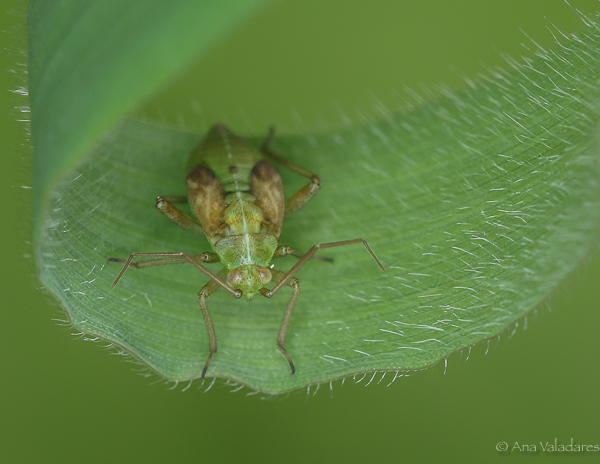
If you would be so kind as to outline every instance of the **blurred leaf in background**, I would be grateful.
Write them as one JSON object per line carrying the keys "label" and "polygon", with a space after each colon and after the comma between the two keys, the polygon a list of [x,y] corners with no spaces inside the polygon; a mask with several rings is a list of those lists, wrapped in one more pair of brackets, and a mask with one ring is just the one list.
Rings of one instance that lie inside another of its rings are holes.
{"label": "blurred leaf in background", "polygon": [[[271,440],[281,429],[277,424],[286,423],[289,436],[295,439],[294,455],[303,460],[317,458],[335,460],[352,457],[397,456],[401,447],[405,457],[423,457],[429,451],[432,435],[448,454],[448,460],[456,459],[464,462],[466,456],[477,456],[487,460],[496,455],[495,443],[503,439],[552,439],[554,434],[567,438],[567,434],[575,434],[577,440],[584,441],[598,434],[595,422],[598,404],[592,389],[598,378],[591,361],[597,358],[598,348],[586,342],[593,340],[590,321],[584,324],[580,318],[585,316],[575,311],[559,313],[570,317],[545,316],[537,323],[540,328],[552,318],[562,322],[555,332],[551,330],[527,333],[499,346],[509,351],[513,348],[521,360],[526,359],[523,353],[536,353],[534,347],[540,348],[538,360],[517,363],[509,356],[505,365],[495,363],[489,358],[483,361],[476,356],[468,363],[452,370],[452,358],[447,376],[435,375],[444,371],[436,369],[407,381],[398,381],[387,391],[379,389],[366,394],[341,389],[333,403],[320,394],[306,406],[301,406],[302,400],[268,404],[247,401],[238,394],[221,400],[223,393],[216,393],[216,401],[192,397],[180,399],[164,392],[163,388],[147,389],[145,381],[131,380],[127,365],[121,374],[95,376],[87,366],[90,362],[97,373],[114,371],[114,365],[95,349],[80,347],[77,351],[78,360],[68,356],[74,349],[72,344],[64,348],[64,364],[44,361],[46,355],[32,341],[35,327],[48,320],[41,316],[36,303],[29,303],[25,312],[16,311],[6,315],[16,319],[9,326],[26,328],[6,339],[7,352],[15,352],[13,346],[18,346],[23,357],[11,356],[10,372],[17,381],[14,386],[6,385],[7,395],[18,399],[7,408],[7,417],[14,418],[12,431],[23,430],[27,424],[43,449],[56,450],[63,444],[57,435],[35,432],[45,430],[51,418],[64,417],[64,430],[69,430],[75,441],[62,456],[75,456],[74,451],[91,453],[99,445],[105,450],[111,448],[123,456],[177,456],[183,458],[201,448],[208,455],[241,459],[238,451],[222,446],[233,438],[245,442],[244,455],[259,453],[261,462],[289,452],[289,448]],[[492,66],[502,60],[489,52],[492,43],[501,50],[516,54],[519,48],[510,44],[525,40],[517,31],[517,26],[522,26],[546,47],[552,42],[551,37],[542,42],[533,25],[511,22],[511,18],[533,17],[535,25],[545,24],[539,19],[544,13],[551,18],[553,13],[547,2],[536,4],[532,2],[526,7],[506,1],[497,11],[487,10],[476,4],[464,4],[459,8],[452,8],[454,16],[440,5],[435,14],[425,13],[417,27],[402,29],[414,38],[426,32],[433,37],[437,18],[445,27],[438,27],[439,36],[432,49],[426,49],[428,41],[422,40],[409,48],[422,60],[446,45],[448,31],[456,31],[457,41],[464,33],[466,43],[482,44],[479,26],[498,42],[488,41],[488,49],[480,55],[462,43],[454,43],[453,47],[474,62],[481,56]],[[228,102],[225,96],[239,91],[237,86],[227,86],[223,76],[233,76],[213,67],[216,77],[210,91],[214,93],[217,110],[210,114],[210,99],[191,95],[190,88],[173,85],[171,91],[182,89],[179,100],[186,99],[192,110],[199,107],[188,102],[196,97],[201,103],[202,115],[195,118],[210,121],[218,119],[227,120],[220,112],[235,120],[236,108],[242,108],[254,126],[247,129],[255,133],[274,120],[289,128],[293,127],[292,116],[287,120],[274,116],[277,110],[272,103],[265,104],[268,109],[261,116],[255,108],[259,105],[245,103],[239,96]],[[247,37],[259,37],[262,30],[264,42],[286,47],[272,37],[297,37],[285,18],[291,17],[295,23],[300,17],[298,11],[284,11],[285,4],[275,4],[266,9],[262,15],[243,25],[229,40],[239,39],[227,55],[226,40],[204,59],[211,65],[211,59],[226,66],[237,66],[235,51],[257,46],[249,43]],[[302,83],[311,79],[299,74],[289,81],[287,94],[296,97],[296,103],[283,102],[283,112],[294,106],[299,107],[316,93],[312,89],[330,86],[324,109],[312,111],[331,111],[330,101],[340,100],[341,91],[331,91],[331,87],[348,88],[355,85],[363,89],[369,87],[382,100],[375,86],[376,77],[365,82],[359,73],[345,72],[343,81],[336,75],[328,85],[324,66],[298,65],[299,53],[294,54],[287,43],[292,69],[297,66],[316,76],[325,84],[302,89]],[[315,45],[301,43],[303,50],[315,50],[331,41],[332,30],[336,31],[335,38],[342,36],[342,23],[348,27],[348,42],[365,14],[359,5],[354,12],[350,7],[340,14],[339,4],[331,3],[329,16],[312,4],[306,6],[306,16],[313,18],[312,26],[323,35],[310,34]],[[399,45],[389,29],[384,28],[386,17],[390,26],[398,26],[398,21],[411,17],[408,13],[417,14],[399,6],[393,15],[386,3],[380,18],[371,10],[375,31],[371,37],[383,37],[387,40],[369,42],[362,37],[365,52],[375,49],[384,57],[397,56]],[[257,58],[255,71],[235,74],[245,75],[252,85],[252,72],[263,76],[265,83],[264,91],[254,87],[247,94],[264,102],[282,102],[276,95],[271,100],[269,95],[276,90],[272,80],[283,82],[272,75],[286,68],[285,60],[268,50],[257,48],[275,71],[268,73]],[[182,114],[188,127],[198,126],[192,116],[188,117],[184,104],[174,111],[169,111],[169,105],[177,105],[177,98],[165,90],[166,100],[157,99],[147,105],[146,114],[164,112],[164,120],[173,122]],[[442,58],[432,59],[439,67],[427,77],[420,76],[421,67],[400,56],[396,62],[397,68],[414,70],[414,81],[407,79],[401,82],[414,86],[419,81],[433,83],[453,80],[438,70],[447,68]],[[347,46],[347,54],[356,69],[368,68],[368,76],[377,76],[383,73],[371,66],[358,67],[356,63],[366,63],[356,55],[360,47]],[[576,15],[571,16],[572,23],[567,22],[569,9],[558,1],[555,20],[565,20],[561,27],[575,30]],[[491,24],[512,24],[512,30],[501,41]],[[343,69],[343,48],[337,47],[336,62],[338,69]],[[580,308],[592,304],[594,297],[581,294]],[[576,420],[563,417],[573,406],[580,412]],[[21,303],[24,292],[10,285],[8,295],[18,295]],[[53,328],[49,327],[40,343],[47,347]],[[35,449],[21,448],[21,457],[35,455]],[[359,84],[338,85],[349,80],[354,73],[359,80]],[[376,421],[380,426],[364,431],[366,421]],[[448,54],[444,58],[460,66],[461,59]],[[340,103],[342,108],[357,104],[357,98]],[[115,424],[114,417],[123,417],[122,410],[129,410],[128,417]],[[487,419],[495,425],[488,427],[473,426]],[[267,28],[268,24],[278,24],[286,33]],[[325,117],[325,127],[334,127],[336,122]],[[556,377],[556,366],[562,366],[564,376]],[[384,74],[398,78],[400,73],[387,70]],[[192,73],[180,79],[197,79],[198,74]],[[303,110],[301,116],[310,118],[314,112]],[[88,415],[98,418],[92,424],[85,420]],[[110,428],[102,427],[102,419],[114,425]],[[190,402],[194,402],[195,414],[189,414]],[[468,75],[473,76],[477,73],[459,66]],[[475,355],[485,352],[485,346],[475,350]],[[383,88],[402,87],[400,82]],[[304,449],[300,444],[308,441],[312,444]],[[162,440],[148,440],[152,436],[160,436]],[[543,385],[546,395],[537,394]],[[541,360],[549,359],[547,370]],[[392,101],[383,99],[387,106],[393,105]],[[58,349],[50,359],[58,359]],[[510,362],[514,376],[506,368]],[[41,386],[42,396],[34,393]],[[340,443],[340,447],[330,446],[332,442]],[[205,62],[200,68],[211,69]],[[379,383],[379,376],[369,384]],[[563,399],[572,397],[575,404]],[[353,415],[342,414],[344,408]],[[219,417],[236,419],[219,421]],[[114,405],[114,409],[105,407],[108,403]],[[76,422],[86,426],[72,427]],[[481,26],[484,15],[488,22]],[[366,377],[361,384],[368,382],[371,377]],[[18,215],[22,211],[15,209],[13,214]],[[554,406],[551,410],[545,406],[549,403]],[[132,439],[140,446],[131,446]],[[14,440],[9,449],[16,449]],[[87,383],[84,387],[76,377]],[[389,383],[385,378],[379,386]],[[169,445],[156,446],[163,441]],[[564,340],[574,334],[570,342]],[[532,427],[537,431],[532,435],[530,431]],[[576,375],[584,370],[587,375]],[[36,411],[32,416],[25,411]],[[211,418],[205,422],[200,418]]]}

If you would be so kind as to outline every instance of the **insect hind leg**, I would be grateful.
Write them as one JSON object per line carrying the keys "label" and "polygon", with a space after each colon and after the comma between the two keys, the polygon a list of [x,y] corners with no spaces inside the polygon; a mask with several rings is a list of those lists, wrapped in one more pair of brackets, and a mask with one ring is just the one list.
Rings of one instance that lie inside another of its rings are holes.
{"label": "insect hind leg", "polygon": [[267,157],[276,161],[296,173],[311,180],[311,182],[297,192],[285,202],[285,208],[284,219],[290,216],[302,207],[320,191],[320,178],[316,174],[301,167],[270,150],[269,145],[274,136],[274,128],[270,127],[268,135],[261,148],[261,153]]}

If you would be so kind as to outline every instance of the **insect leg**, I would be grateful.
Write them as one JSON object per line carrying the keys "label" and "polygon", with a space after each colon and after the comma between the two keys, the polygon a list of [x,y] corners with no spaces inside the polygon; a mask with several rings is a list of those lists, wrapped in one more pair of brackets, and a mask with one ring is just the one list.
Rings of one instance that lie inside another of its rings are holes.
{"label": "insect leg", "polygon": [[[137,262],[138,263],[130,263],[130,266],[137,268],[142,268],[160,265],[177,264],[182,264],[187,262],[186,258],[180,257],[176,257],[174,258],[160,259]],[[220,260],[219,256],[216,253],[206,252],[199,255],[192,255],[193,258],[200,262],[210,263],[219,262]],[[124,264],[128,261],[127,260],[115,258],[109,258],[108,261],[111,262],[116,262]]]}
{"label": "insect leg", "polygon": [[[210,314],[206,305],[206,298],[207,298],[218,289],[218,285],[215,281],[211,280],[202,288],[198,295],[199,297],[199,304],[203,315],[209,338],[210,353],[203,369],[201,377],[204,378],[210,363],[214,355],[217,351],[217,346],[214,328]],[[226,270],[224,267],[217,275],[222,279],[224,279],[226,275]]]}
{"label": "insect leg", "polygon": [[[293,293],[288,303],[277,339],[277,344],[281,352],[289,363],[291,370],[291,374],[295,374],[295,368],[290,356],[285,348],[285,343],[287,332],[293,311],[299,296],[300,287],[299,280],[295,278],[290,278],[285,284],[293,288]],[[280,283],[286,278],[286,274],[275,269],[271,269],[273,281]],[[269,295],[265,294],[269,291],[265,288],[260,290],[262,295],[270,297]]]}
{"label": "insect leg", "polygon": [[[288,246],[279,246],[275,251],[273,258],[279,258],[291,255],[296,257],[301,258],[304,254],[298,250]],[[332,258],[319,256],[313,256],[309,259],[314,260],[330,262],[334,262]]]}
{"label": "insect leg", "polygon": [[385,271],[385,269],[370,248],[367,242],[363,238],[327,243],[315,245],[305,254],[300,259],[277,285],[271,291],[267,291],[264,296],[270,297],[279,290],[282,286],[287,284],[293,277],[296,272],[321,248],[329,248],[353,244],[358,243],[362,243],[382,270]]}
{"label": "insect leg", "polygon": [[269,149],[269,145],[274,136],[274,128],[270,127],[268,135],[261,148],[261,153],[283,165],[292,171],[311,180],[311,182],[297,192],[285,202],[285,209],[284,218],[291,216],[317,194],[320,189],[320,179],[316,174],[301,167],[280,156]]}
{"label": "insect leg", "polygon": [[155,205],[157,209],[169,219],[179,226],[196,234],[204,235],[204,231],[201,225],[191,217],[180,210],[168,201],[166,198],[175,198],[173,197],[164,197],[158,196]]}
{"label": "insect leg", "polygon": [[116,285],[123,275],[126,270],[131,264],[134,257],[168,257],[166,258],[182,257],[187,262],[193,265],[197,269],[206,275],[237,298],[242,297],[242,292],[233,288],[227,284],[225,280],[212,272],[193,258],[192,256],[187,253],[166,252],[168,253],[132,253],[126,262],[121,272],[112,285],[112,289]]}
{"label": "insect leg", "polygon": [[183,204],[188,203],[188,197],[186,196],[161,196],[163,199],[170,203]]}

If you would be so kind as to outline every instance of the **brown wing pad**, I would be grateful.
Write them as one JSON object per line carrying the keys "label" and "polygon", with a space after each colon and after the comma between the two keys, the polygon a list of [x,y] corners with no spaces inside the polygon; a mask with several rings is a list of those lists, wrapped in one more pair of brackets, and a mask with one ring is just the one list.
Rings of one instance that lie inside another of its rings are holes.
{"label": "brown wing pad", "polygon": [[256,163],[251,172],[251,193],[256,199],[255,204],[263,210],[265,217],[265,221],[263,224],[265,231],[274,235],[278,238],[282,229],[285,208],[285,204],[283,184],[280,176],[277,170],[269,161],[262,159]]}
{"label": "brown wing pad", "polygon": [[199,165],[195,165],[191,169],[187,177],[187,187],[190,204],[205,231],[208,238],[219,238],[219,230],[222,213],[226,205],[224,200],[225,194],[223,187],[212,170],[205,166]]}

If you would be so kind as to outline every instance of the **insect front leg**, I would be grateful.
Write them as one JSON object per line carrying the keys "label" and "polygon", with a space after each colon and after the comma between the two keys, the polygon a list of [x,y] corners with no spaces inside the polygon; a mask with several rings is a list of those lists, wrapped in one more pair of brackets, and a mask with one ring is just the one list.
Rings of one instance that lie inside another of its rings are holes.
{"label": "insect front leg", "polygon": [[362,243],[381,269],[383,272],[385,269],[364,239],[359,238],[357,239],[326,243],[315,245],[305,254],[300,259],[277,284],[271,291],[264,289],[266,293],[263,293],[263,289],[260,289],[264,296],[270,297],[278,291],[282,286],[287,285],[294,279],[294,274],[305,265],[307,261],[311,259],[320,248],[330,248],[354,244],[358,243]]}
{"label": "insect front leg", "polygon": [[169,203],[168,199],[180,202],[182,197],[164,197],[160,196],[156,198],[155,205],[158,211],[165,215],[166,217],[179,226],[196,234],[204,235],[204,231],[202,227],[198,222],[188,215],[180,210],[170,202]]}
{"label": "insect front leg", "polygon": [[[279,246],[275,251],[273,258],[279,258],[287,256],[294,256],[301,259],[304,254],[298,250],[288,246]],[[316,260],[320,261],[333,262],[333,258],[326,257],[320,256],[312,256],[309,260]]]}
{"label": "insect front leg", "polygon": [[[200,378],[204,378],[210,363],[217,350],[216,338],[214,328],[211,317],[206,304],[206,298],[207,298],[218,289],[219,285],[215,281],[211,280],[202,288],[198,295],[199,297],[199,304],[203,315],[209,338],[210,353],[207,359]],[[224,268],[216,275],[225,280],[226,274],[226,269]]]}
{"label": "insect front leg", "polygon": [[[178,258],[182,258],[184,262],[192,264],[195,268],[206,275],[237,298],[241,298],[242,294],[241,290],[234,289],[227,283],[225,279],[214,273],[200,263],[187,253],[179,252],[167,252],[165,253],[132,253],[129,257],[120,273],[112,284],[112,288],[114,288],[132,262],[133,258],[138,257],[164,257],[168,259]],[[212,253],[206,253],[202,255],[208,256],[212,255]]]}
{"label": "insect front leg", "polygon": [[285,209],[284,218],[291,216],[317,194],[320,189],[320,179],[316,174],[301,167],[293,163],[270,150],[269,145],[274,136],[274,128],[270,127],[268,135],[261,148],[261,153],[283,165],[292,171],[311,180],[311,182],[297,192],[285,202]]}
{"label": "insect front leg", "polygon": [[[277,339],[277,344],[281,352],[289,363],[291,370],[291,374],[295,374],[295,368],[290,356],[285,348],[285,344],[287,332],[294,308],[298,299],[300,290],[299,279],[293,278],[288,280],[287,285],[293,288],[293,293],[288,303]],[[286,277],[286,274],[275,269],[271,269],[272,277],[273,281],[279,283]],[[262,288],[260,291],[263,296],[270,297],[270,293],[267,288]]]}
{"label": "insect front leg", "polygon": [[[179,256],[174,258],[158,259],[137,262],[135,263],[131,262],[129,266],[136,268],[142,268],[160,265],[177,264],[182,264],[188,262],[184,257]],[[215,253],[210,252],[206,252],[199,255],[192,255],[193,258],[200,262],[210,263],[219,262],[220,260],[219,256]],[[124,264],[127,263],[127,260],[115,258],[109,258],[108,262],[116,262]]]}

